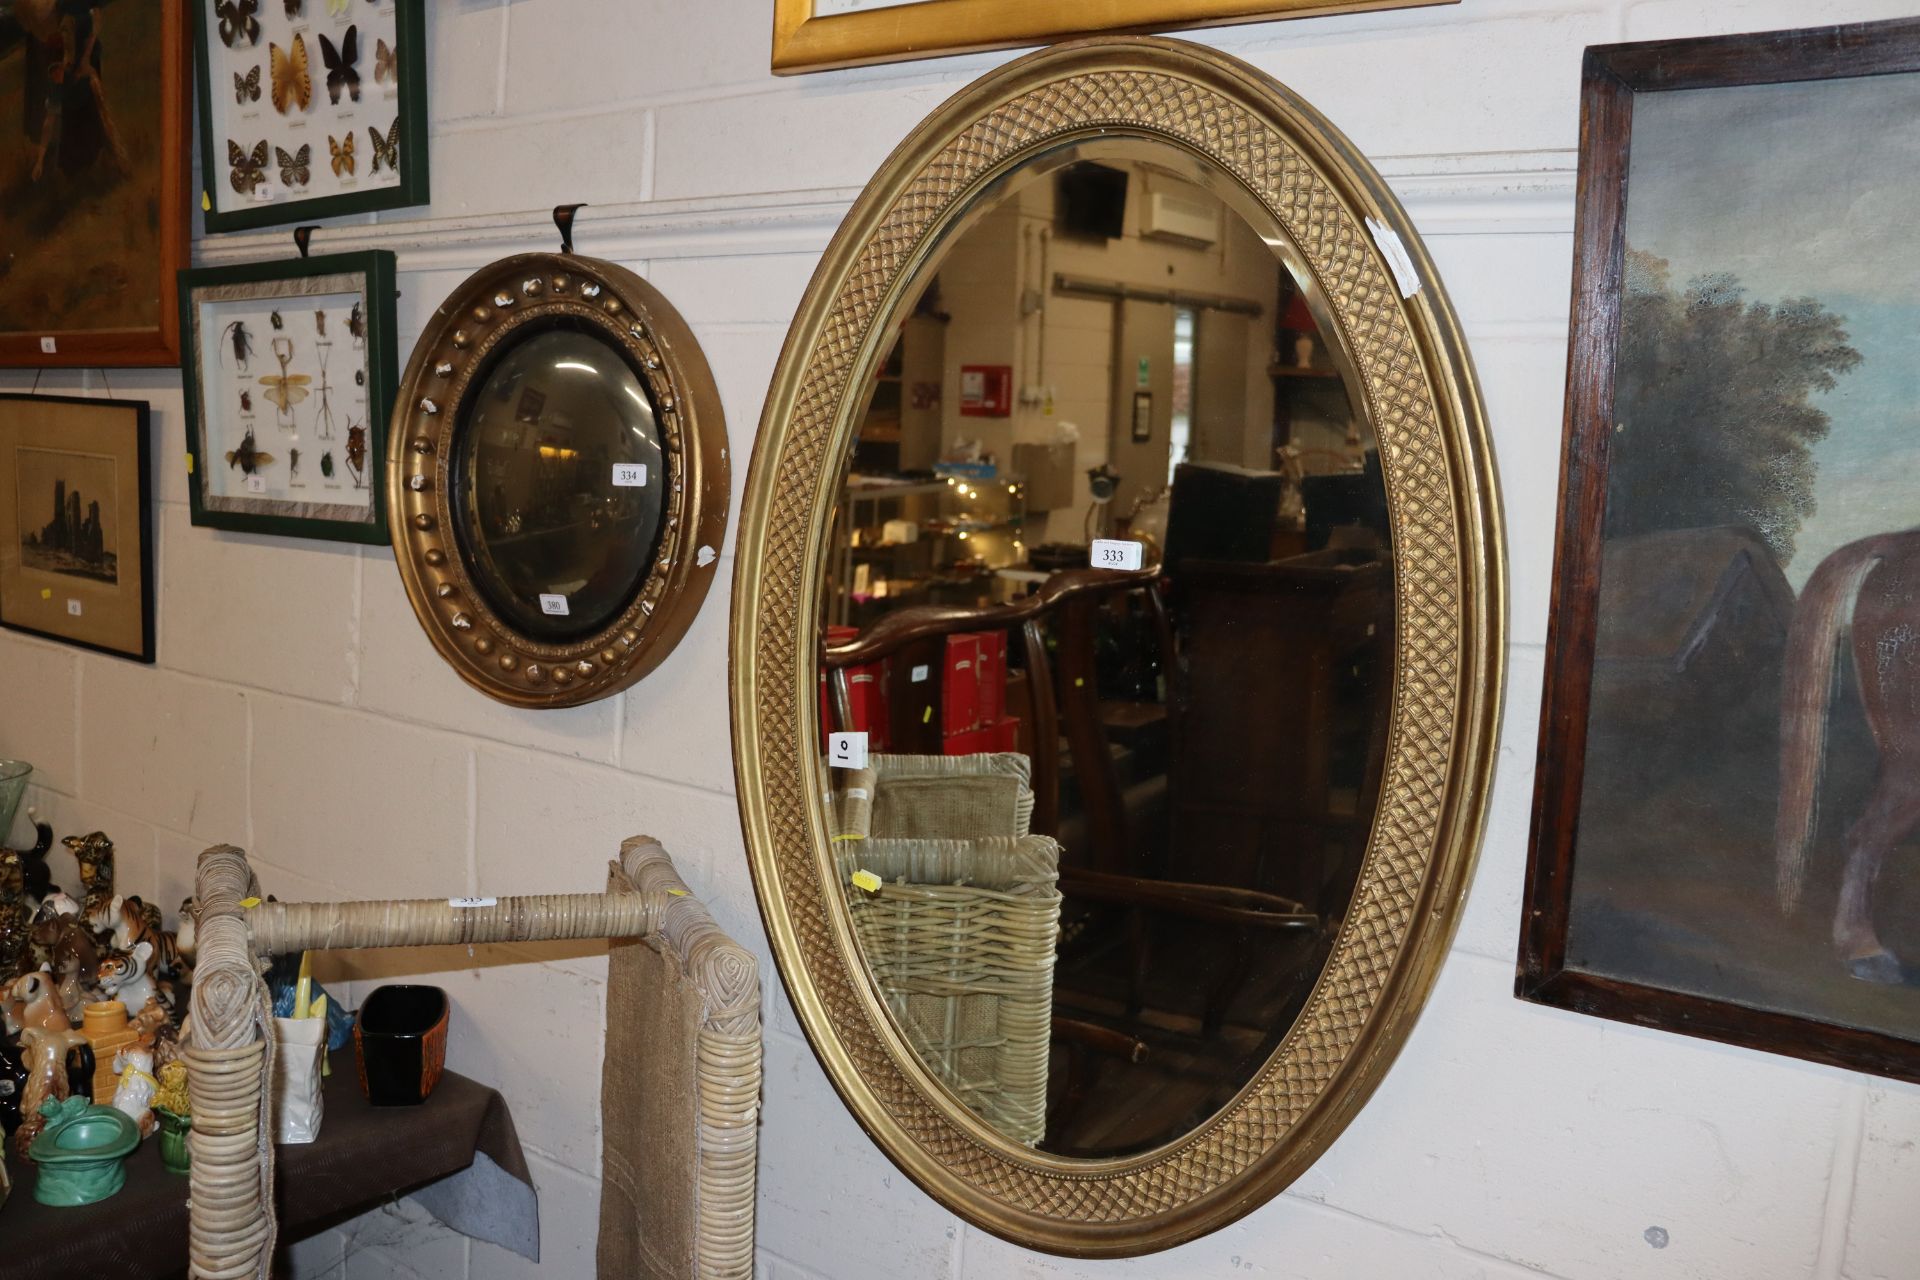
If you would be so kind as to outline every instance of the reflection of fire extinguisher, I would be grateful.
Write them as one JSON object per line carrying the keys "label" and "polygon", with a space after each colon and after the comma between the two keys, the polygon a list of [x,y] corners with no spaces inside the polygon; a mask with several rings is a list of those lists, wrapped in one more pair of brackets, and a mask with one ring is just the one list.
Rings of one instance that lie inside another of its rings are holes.
{"label": "reflection of fire extinguisher", "polygon": [[912,384],[911,393],[911,407],[915,410],[927,410],[937,407],[941,402],[941,388],[939,383],[930,381],[917,381]]}

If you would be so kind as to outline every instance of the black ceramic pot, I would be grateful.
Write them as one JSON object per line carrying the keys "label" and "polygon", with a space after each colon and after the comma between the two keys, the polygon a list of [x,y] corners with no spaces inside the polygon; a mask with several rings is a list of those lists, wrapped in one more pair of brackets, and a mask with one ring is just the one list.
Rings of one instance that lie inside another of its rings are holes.
{"label": "black ceramic pot", "polygon": [[418,1105],[430,1095],[444,1067],[450,1011],[445,991],[435,986],[383,985],[369,994],[359,1010],[354,1026],[355,1049],[361,1085],[372,1106]]}

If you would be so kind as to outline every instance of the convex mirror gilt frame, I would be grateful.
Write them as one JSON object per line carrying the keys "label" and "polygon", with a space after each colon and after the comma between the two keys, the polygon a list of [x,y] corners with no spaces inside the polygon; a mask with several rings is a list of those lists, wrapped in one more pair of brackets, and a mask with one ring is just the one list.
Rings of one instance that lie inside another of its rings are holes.
{"label": "convex mirror gilt frame", "polygon": [[[603,699],[632,685],[664,659],[688,628],[713,578],[727,515],[729,472],[721,405],[709,368],[691,330],[659,291],[618,265],[568,254],[534,253],[501,260],[476,272],[442,303],[416,346],[402,379],[390,426],[387,479],[392,543],[410,602],[436,649],[469,684],[501,702],[526,707],[562,707]],[[485,461],[470,434],[484,413],[507,424],[513,452],[539,460],[505,503],[541,504],[542,516],[486,507],[503,488],[479,477]],[[505,544],[561,536],[580,563],[528,567],[553,579],[532,601],[513,597],[495,567]],[[537,388],[511,362],[559,334],[588,358],[548,362],[592,383],[569,415],[557,405],[565,384]],[[568,592],[590,591],[599,603],[575,628],[565,626]],[[644,452],[604,454],[604,447],[630,426]],[[617,542],[637,537],[653,542],[651,554]],[[638,499],[647,515],[638,522],[622,507]],[[630,402],[639,407],[617,423],[607,417]],[[528,617],[555,614],[555,625],[529,625]]]}
{"label": "convex mirror gilt frame", "polygon": [[[846,217],[805,294],[771,385],[747,487],[735,581],[732,708],[738,794],[761,909],[796,1012],[836,1088],[878,1145],[923,1188],[974,1224],[1029,1247],[1066,1254],[1119,1257],[1167,1247],[1227,1225],[1288,1185],[1337,1137],[1384,1075],[1428,995],[1453,933],[1482,829],[1503,679],[1504,567],[1494,467],[1467,349],[1431,262],[1388,187],[1346,139],[1290,92],[1237,60],[1181,42],[1137,37],[1065,45],[1015,61],[960,92],[903,141]],[[1229,1104],[1181,1138],[1141,1154],[1099,1160],[1050,1156],[1001,1137],[941,1087],[906,1042],[867,975],[835,873],[820,785],[819,596],[833,514],[868,386],[911,299],[908,288],[954,228],[1010,173],[1067,145],[1129,136],[1175,147],[1212,166],[1283,232],[1277,252],[1299,260],[1323,293],[1378,436],[1390,511],[1396,598],[1392,715],[1380,802],[1351,906],[1322,975],[1287,1037]]]}

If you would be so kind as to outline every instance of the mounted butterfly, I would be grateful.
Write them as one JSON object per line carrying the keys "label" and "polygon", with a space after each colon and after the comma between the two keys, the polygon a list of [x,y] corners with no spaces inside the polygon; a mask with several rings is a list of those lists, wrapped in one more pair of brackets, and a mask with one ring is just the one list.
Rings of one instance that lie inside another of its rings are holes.
{"label": "mounted butterfly", "polygon": [[335,46],[325,33],[318,37],[323,60],[327,68],[326,84],[331,104],[338,105],[343,87],[348,92],[351,100],[357,102],[360,97],[360,74],[355,64],[358,54],[358,26],[349,27],[339,46]]}
{"label": "mounted butterfly", "polygon": [[425,204],[429,198],[426,138],[425,0],[231,0],[188,0],[200,17],[196,45],[206,230],[214,233]]}
{"label": "mounted butterfly", "polygon": [[295,108],[302,112],[307,111],[312,99],[312,84],[307,47],[303,35],[296,34],[287,50],[282,50],[278,43],[270,43],[271,97],[275,109],[283,115]]}

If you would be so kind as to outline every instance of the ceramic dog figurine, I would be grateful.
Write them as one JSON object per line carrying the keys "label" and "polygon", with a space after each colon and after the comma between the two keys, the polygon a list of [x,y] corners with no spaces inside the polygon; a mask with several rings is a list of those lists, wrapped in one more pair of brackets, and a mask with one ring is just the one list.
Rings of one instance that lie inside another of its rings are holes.
{"label": "ceramic dog figurine", "polygon": [[69,1030],[72,1024],[59,997],[58,986],[52,974],[44,970],[37,970],[18,977],[7,990],[5,1001],[0,1001],[0,1007],[9,1034],[23,1034],[26,1029]]}
{"label": "ceramic dog figurine", "polygon": [[59,986],[60,998],[72,1021],[77,1022],[84,1005],[94,1000],[98,973],[99,948],[92,932],[76,917],[56,917],[35,925],[30,935],[36,952],[51,969]]}
{"label": "ceramic dog figurine", "polygon": [[29,1027],[20,1033],[24,1059],[29,1072],[22,1094],[22,1122],[14,1134],[15,1152],[22,1159],[26,1158],[27,1148],[45,1125],[40,1105],[47,1100],[64,1100],[68,1094],[66,1059],[69,1049],[87,1044],[85,1037],[76,1030]]}
{"label": "ceramic dog figurine", "polygon": [[153,1073],[153,1055],[150,1050],[131,1046],[114,1055],[111,1067],[118,1079],[111,1105],[135,1122],[143,1139],[152,1133],[154,1125],[152,1102],[159,1085]]}

